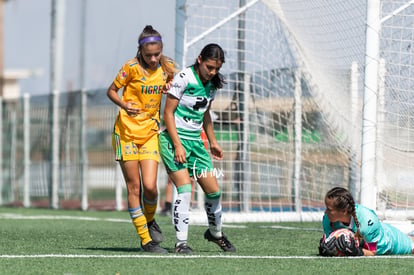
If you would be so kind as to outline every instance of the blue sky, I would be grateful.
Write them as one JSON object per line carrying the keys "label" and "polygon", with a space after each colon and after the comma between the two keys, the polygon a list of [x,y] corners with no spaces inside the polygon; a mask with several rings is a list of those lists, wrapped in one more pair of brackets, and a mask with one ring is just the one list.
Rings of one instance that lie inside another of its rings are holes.
{"label": "blue sky", "polygon": [[[85,66],[85,89],[105,88],[109,86],[117,72],[124,62],[136,54],[137,38],[145,25],[150,24],[162,34],[164,42],[164,54],[174,57],[175,28],[175,0],[86,0],[87,5],[86,12]],[[51,7],[52,0],[8,0],[4,6],[4,69],[18,69],[41,70],[41,75],[22,80],[20,82],[22,93],[37,94],[50,93],[50,53]],[[65,11],[64,38],[62,80],[62,90],[74,90],[80,88],[79,78],[80,58],[80,17],[82,0],[59,0],[64,1]]]}

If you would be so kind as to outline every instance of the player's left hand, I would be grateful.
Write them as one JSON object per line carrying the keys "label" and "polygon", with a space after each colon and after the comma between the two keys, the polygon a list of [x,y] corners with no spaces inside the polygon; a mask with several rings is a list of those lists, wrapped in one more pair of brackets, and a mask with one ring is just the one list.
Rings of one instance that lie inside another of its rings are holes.
{"label": "player's left hand", "polygon": [[338,250],[339,250],[345,254],[347,256],[364,256],[364,254],[362,248],[356,246],[354,237],[353,239],[352,237],[350,242],[345,241],[347,240],[346,239],[345,235],[342,235],[336,240],[335,244]]}
{"label": "player's left hand", "polygon": [[186,161],[186,152],[183,146],[181,145],[175,147],[174,157],[174,161],[178,163],[185,163]]}
{"label": "player's left hand", "polygon": [[217,144],[211,144],[210,142],[210,150],[214,159],[219,160],[221,160],[223,157],[223,153],[221,147]]}

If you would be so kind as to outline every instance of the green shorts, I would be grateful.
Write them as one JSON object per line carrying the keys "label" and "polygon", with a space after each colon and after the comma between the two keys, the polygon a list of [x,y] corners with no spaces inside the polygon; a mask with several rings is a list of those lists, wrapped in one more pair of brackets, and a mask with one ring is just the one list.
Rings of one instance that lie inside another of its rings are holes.
{"label": "green shorts", "polygon": [[172,142],[170,137],[166,131],[163,131],[159,136],[159,147],[160,155],[166,168],[168,173],[177,171],[183,169],[187,169],[189,173],[190,177],[197,177],[209,173],[213,170],[211,159],[208,153],[205,148],[204,144],[202,140],[193,140],[181,139],[181,142],[186,152],[186,163],[179,163],[174,160],[175,156],[175,150]]}

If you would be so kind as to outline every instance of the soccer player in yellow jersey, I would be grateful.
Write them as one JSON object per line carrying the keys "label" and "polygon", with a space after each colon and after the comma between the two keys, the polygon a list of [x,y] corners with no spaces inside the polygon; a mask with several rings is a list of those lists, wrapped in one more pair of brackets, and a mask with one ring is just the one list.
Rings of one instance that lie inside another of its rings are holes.
{"label": "soccer player in yellow jersey", "polygon": [[[163,239],[162,233],[154,218],[157,206],[158,197],[157,182],[157,172],[159,160],[158,137],[160,122],[160,107],[162,94],[169,88],[176,69],[175,64],[172,60],[162,54],[163,45],[160,33],[149,25],[144,28],[138,39],[138,51],[136,57],[126,62],[119,71],[113,82],[107,91],[107,95],[115,104],[119,106],[120,110],[115,122],[113,134],[113,145],[115,156],[121,167],[127,188],[128,211],[141,241],[141,250],[146,252],[161,253],[168,253],[165,249],[158,245]],[[141,202],[141,181],[142,179],[143,194]],[[123,89],[122,96],[118,96],[118,90]]]}

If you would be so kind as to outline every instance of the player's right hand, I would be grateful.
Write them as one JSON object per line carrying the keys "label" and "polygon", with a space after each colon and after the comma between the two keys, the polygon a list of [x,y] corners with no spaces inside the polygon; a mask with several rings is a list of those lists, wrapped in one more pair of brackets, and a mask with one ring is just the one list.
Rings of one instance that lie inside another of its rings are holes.
{"label": "player's right hand", "polygon": [[326,240],[326,236],[325,235],[320,239],[319,248],[319,255],[324,256],[332,256],[336,255],[337,248],[336,248],[335,244],[336,240],[335,238],[331,238],[328,242],[324,241]]}
{"label": "player's right hand", "polygon": [[166,94],[169,89],[170,89],[172,85],[172,81],[170,81],[166,83],[162,88],[162,93],[165,94]]}
{"label": "player's right hand", "polygon": [[140,109],[136,107],[138,104],[134,102],[126,102],[125,106],[124,104],[124,109],[127,113],[129,116],[133,117],[137,116],[140,112]]}

